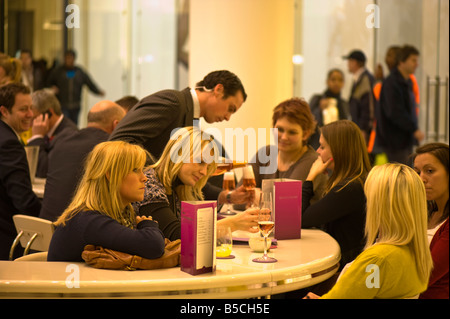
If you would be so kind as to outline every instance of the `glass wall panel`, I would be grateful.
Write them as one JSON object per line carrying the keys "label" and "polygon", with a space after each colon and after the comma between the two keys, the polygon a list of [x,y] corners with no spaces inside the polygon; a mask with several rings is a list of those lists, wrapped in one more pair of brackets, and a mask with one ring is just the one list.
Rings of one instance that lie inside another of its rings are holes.
{"label": "glass wall panel", "polygon": [[327,71],[333,68],[339,68],[345,72],[346,77],[342,97],[349,98],[353,76],[347,71],[347,62],[341,58],[355,48],[365,52],[368,60],[366,66],[373,74],[380,64],[386,77],[390,73],[384,61],[387,49],[391,46],[409,44],[415,46],[420,52],[420,62],[415,74],[418,80],[421,99],[420,103],[419,126],[427,135],[426,141],[438,140],[448,142],[448,117],[449,35],[449,2],[444,0],[380,0],[376,1],[364,0],[296,0],[296,30],[294,60],[294,92],[296,96],[301,96],[308,100],[315,94],[324,92]]}

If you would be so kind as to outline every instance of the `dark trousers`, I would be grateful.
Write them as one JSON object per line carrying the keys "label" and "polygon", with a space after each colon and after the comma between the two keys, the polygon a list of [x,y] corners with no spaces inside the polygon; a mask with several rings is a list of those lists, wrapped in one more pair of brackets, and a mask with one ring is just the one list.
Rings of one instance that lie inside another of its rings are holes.
{"label": "dark trousers", "polygon": [[411,156],[413,150],[412,146],[406,148],[393,150],[386,149],[385,152],[388,158],[389,162],[394,163],[401,163],[409,166],[412,167],[412,163]]}

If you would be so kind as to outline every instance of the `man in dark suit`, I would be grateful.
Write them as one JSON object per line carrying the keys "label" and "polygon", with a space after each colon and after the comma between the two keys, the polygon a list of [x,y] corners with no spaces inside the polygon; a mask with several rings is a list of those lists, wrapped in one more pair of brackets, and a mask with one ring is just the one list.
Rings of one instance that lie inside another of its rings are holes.
{"label": "man in dark suit", "polygon": [[[32,102],[29,88],[21,84],[16,84],[12,83],[0,87],[0,112],[1,116],[0,125],[0,260],[8,260],[11,246],[17,234],[12,218],[16,214],[23,214],[37,216],[41,207],[41,203],[33,191],[31,182],[29,169],[25,151],[21,140],[19,134],[24,132],[30,129],[33,121]],[[17,247],[12,258],[16,258],[23,254],[23,247]]]}
{"label": "man in dark suit", "polygon": [[[238,111],[247,98],[245,90],[239,78],[234,74],[225,70],[212,72],[205,76],[203,80],[197,83],[195,89],[187,88],[181,91],[173,90],[166,90],[155,93],[144,98],[132,108],[110,136],[110,140],[121,140],[141,145],[157,160],[162,153],[174,129],[182,127],[195,126],[194,121],[202,117],[209,123],[219,122],[230,119],[231,115]],[[208,182],[203,190],[206,199],[217,199],[222,188]]]}
{"label": "man in dark suit", "polygon": [[132,108],[110,136],[110,140],[121,140],[141,145],[158,160],[167,143],[173,130],[180,127],[194,126],[194,120],[202,117],[209,123],[218,122],[229,119],[231,115],[238,111],[247,98],[243,85],[237,76],[228,71],[216,71],[209,74],[193,89],[187,88],[181,91],[173,90],[166,90],[155,93],[144,98]]}
{"label": "man in dark suit", "polygon": [[81,177],[85,159],[89,152],[99,143],[107,141],[109,135],[125,115],[125,110],[117,104],[111,101],[101,101],[93,106],[88,114],[88,122],[87,127],[78,131],[69,131],[57,136],[54,141],[52,152],[49,154],[48,171],[42,207],[39,217],[54,221],[58,218],[68,205],[72,197],[80,177]]}
{"label": "man in dark suit", "polygon": [[39,158],[36,173],[37,177],[46,178],[48,167],[48,156],[52,149],[54,139],[57,135],[62,134],[67,131],[78,131],[78,128],[76,124],[62,114],[60,103],[51,90],[39,90],[32,93],[33,111],[35,118],[32,128],[32,136],[28,141],[28,145],[40,146],[39,153]]}

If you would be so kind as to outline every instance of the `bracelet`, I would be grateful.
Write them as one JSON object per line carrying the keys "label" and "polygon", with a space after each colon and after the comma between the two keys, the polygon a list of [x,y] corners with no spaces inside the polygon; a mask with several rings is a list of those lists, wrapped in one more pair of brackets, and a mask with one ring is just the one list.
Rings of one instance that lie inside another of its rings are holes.
{"label": "bracelet", "polygon": [[226,200],[228,204],[231,204],[231,193],[233,192],[230,192],[232,191],[228,192],[226,196]]}

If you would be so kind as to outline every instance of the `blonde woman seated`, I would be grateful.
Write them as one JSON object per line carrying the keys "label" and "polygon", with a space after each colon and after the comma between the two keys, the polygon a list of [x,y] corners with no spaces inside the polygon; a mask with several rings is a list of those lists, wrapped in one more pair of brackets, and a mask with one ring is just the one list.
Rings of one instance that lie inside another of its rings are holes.
{"label": "blonde woman seated", "polygon": [[147,156],[147,152],[139,146],[120,141],[99,143],[89,155],[85,165],[85,171],[75,193],[73,200],[55,223],[57,227],[52,238],[48,253],[48,261],[83,261],[81,254],[86,244],[98,245],[115,250],[151,259],[158,258],[164,254],[165,239],[156,222],[150,217],[136,217],[130,202],[142,200],[144,196],[146,178],[143,171]]}
{"label": "blonde woman seated", "polygon": [[[177,138],[172,137],[166,146],[160,159],[145,172],[147,179],[144,200],[133,204],[137,215],[144,216],[150,216],[157,221],[166,238],[174,240],[181,238],[181,224],[180,219],[181,201],[195,201],[204,199],[202,189],[211,175],[215,172],[218,150],[213,138],[196,128],[190,127],[179,129]],[[218,224],[230,226],[231,231],[240,230],[258,232],[253,226],[257,226],[258,209],[250,209],[240,214],[219,220]]]}
{"label": "blonde woman seated", "polygon": [[[342,275],[333,288],[321,298],[328,299],[338,299],[342,298],[357,299],[396,299],[417,298],[419,294],[427,289],[428,282],[433,265],[427,238],[427,206],[425,188],[419,176],[408,166],[401,164],[387,164],[373,167],[367,178],[364,189],[367,199],[367,219],[365,229],[367,241],[364,251],[359,255]],[[318,298],[315,294],[309,293],[307,299]]]}

